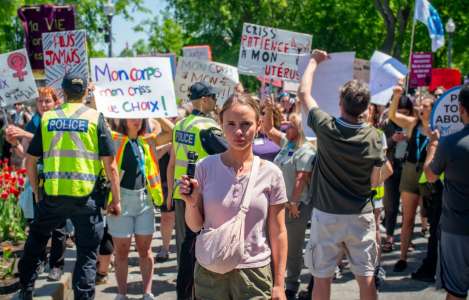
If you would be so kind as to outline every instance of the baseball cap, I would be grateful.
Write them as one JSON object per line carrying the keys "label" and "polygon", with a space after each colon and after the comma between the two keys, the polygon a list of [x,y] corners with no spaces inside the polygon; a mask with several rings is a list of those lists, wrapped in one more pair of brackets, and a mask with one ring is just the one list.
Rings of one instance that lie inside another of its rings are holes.
{"label": "baseball cap", "polygon": [[77,74],[68,74],[63,78],[62,87],[62,88],[67,97],[71,99],[78,99],[82,98],[85,94],[87,89],[88,83],[87,85],[87,80],[84,76]]}
{"label": "baseball cap", "polygon": [[192,85],[189,90],[189,99],[192,100],[196,100],[201,98],[205,96],[215,96],[216,94],[216,90],[206,82],[204,81],[200,81],[202,82],[197,82]]}

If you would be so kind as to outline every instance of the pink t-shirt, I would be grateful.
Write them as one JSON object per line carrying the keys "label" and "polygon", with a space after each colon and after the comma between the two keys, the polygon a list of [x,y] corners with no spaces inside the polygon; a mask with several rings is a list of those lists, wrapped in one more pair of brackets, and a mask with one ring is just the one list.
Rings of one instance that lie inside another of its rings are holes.
{"label": "pink t-shirt", "polygon": [[[253,193],[246,217],[245,228],[245,257],[242,262],[237,268],[253,268],[265,266],[270,262],[271,251],[267,240],[267,218],[269,205],[283,204],[287,202],[286,190],[281,171],[275,164],[264,160],[261,164],[253,189]],[[199,183],[202,190],[205,220],[203,228],[217,228],[232,218],[238,213],[244,191],[247,185],[249,174],[237,177],[233,169],[223,164],[219,154],[207,157],[198,163],[195,176]]]}

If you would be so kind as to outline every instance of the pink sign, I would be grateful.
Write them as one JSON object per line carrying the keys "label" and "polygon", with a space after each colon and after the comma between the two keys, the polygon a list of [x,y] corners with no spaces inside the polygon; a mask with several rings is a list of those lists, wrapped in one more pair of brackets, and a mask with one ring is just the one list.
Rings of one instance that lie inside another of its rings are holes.
{"label": "pink sign", "polygon": [[412,53],[411,62],[410,82],[409,83],[411,88],[426,86],[430,85],[431,81],[432,73],[432,61],[433,61],[431,52],[415,52],[417,53]]}

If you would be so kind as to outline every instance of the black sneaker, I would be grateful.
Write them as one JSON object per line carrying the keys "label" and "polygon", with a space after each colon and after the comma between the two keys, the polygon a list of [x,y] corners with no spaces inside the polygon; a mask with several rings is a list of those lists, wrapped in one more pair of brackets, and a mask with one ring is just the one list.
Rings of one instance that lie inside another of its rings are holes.
{"label": "black sneaker", "polygon": [[422,266],[417,270],[417,271],[412,273],[411,276],[412,279],[419,281],[430,283],[434,283],[435,281],[435,273],[428,270]]}
{"label": "black sneaker", "polygon": [[162,248],[156,255],[155,260],[155,261],[160,263],[165,262],[169,260],[169,252]]}
{"label": "black sneaker", "polygon": [[292,290],[287,290],[289,289],[285,290],[286,299],[289,300],[294,300],[298,299],[296,297],[297,292]]}
{"label": "black sneaker", "polygon": [[407,266],[407,262],[403,260],[399,260],[394,266],[394,267],[393,271],[396,272],[402,272],[406,270]]}
{"label": "black sneaker", "polygon": [[32,291],[28,290],[23,290],[23,289],[19,291],[17,295],[18,295],[16,299],[21,300],[33,300]]}

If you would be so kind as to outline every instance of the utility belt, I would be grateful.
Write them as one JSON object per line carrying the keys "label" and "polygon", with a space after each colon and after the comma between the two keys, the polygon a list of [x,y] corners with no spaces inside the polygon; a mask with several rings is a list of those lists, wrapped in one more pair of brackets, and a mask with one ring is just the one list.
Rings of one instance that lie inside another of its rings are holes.
{"label": "utility belt", "polygon": [[91,198],[95,200],[98,207],[105,208],[108,200],[111,189],[111,185],[109,180],[108,180],[106,175],[104,173],[104,169],[102,169],[95,183],[94,189],[90,195]]}

